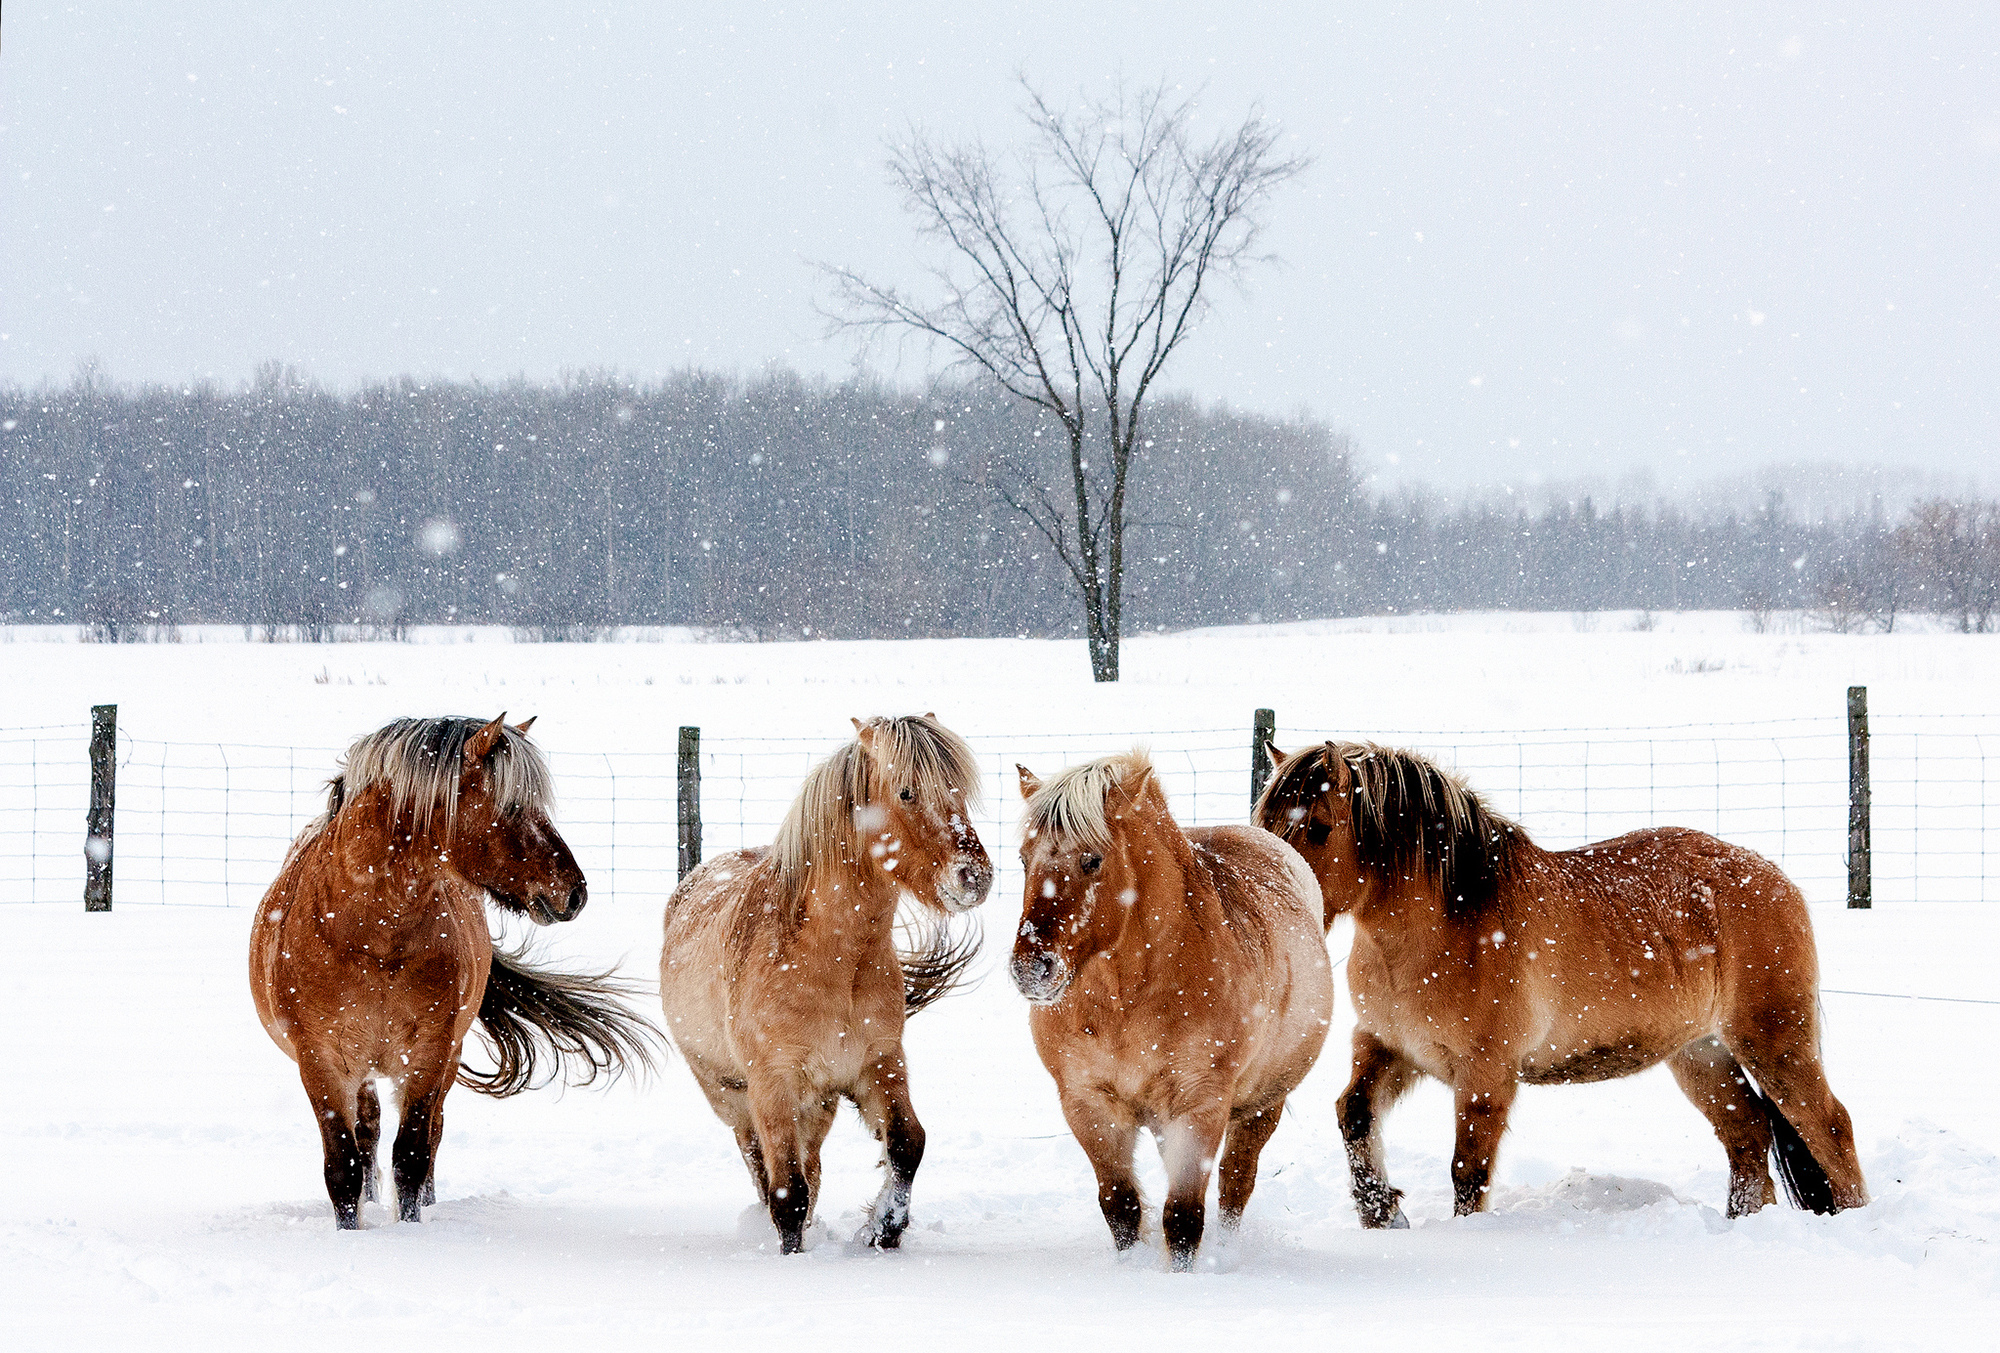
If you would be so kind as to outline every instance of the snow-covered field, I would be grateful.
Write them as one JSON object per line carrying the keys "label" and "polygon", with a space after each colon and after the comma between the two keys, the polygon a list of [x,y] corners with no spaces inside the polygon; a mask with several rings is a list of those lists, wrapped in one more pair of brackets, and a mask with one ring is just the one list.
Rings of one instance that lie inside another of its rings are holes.
{"label": "snow-covered field", "polygon": [[[844,1346],[1193,1345],[1238,1338],[1281,1346],[1892,1347],[1983,1347],[2000,1311],[2000,1125],[1992,1040],[2000,1036],[2000,878],[1988,885],[1988,838],[1968,806],[1991,800],[2000,837],[2000,728],[1986,723],[1996,770],[1969,753],[1929,792],[1926,836],[1878,831],[1878,848],[1951,855],[1944,884],[1886,871],[1871,913],[1837,905],[1843,770],[1792,769],[1787,864],[1815,876],[1830,1076],[1855,1118],[1875,1203],[1831,1219],[1780,1209],[1726,1222],[1722,1151],[1662,1070],[1606,1085],[1522,1092],[1488,1216],[1449,1218],[1447,1097],[1426,1086],[1389,1119],[1390,1177],[1409,1191],[1410,1232],[1362,1233],[1353,1217],[1333,1110],[1347,1062],[1339,1033],[1272,1142],[1244,1231],[1188,1277],[1165,1273],[1155,1253],[1114,1259],[1090,1181],[1027,1039],[1023,1006],[996,965],[1020,899],[1002,780],[989,780],[996,883],[982,985],[915,1019],[908,1035],[915,1095],[930,1138],[903,1253],[858,1252],[846,1243],[874,1189],[872,1146],[847,1114],[830,1144],[817,1245],[802,1259],[779,1259],[730,1142],[677,1064],[653,1084],[448,1103],[436,1206],[422,1227],[396,1226],[375,1206],[362,1233],[336,1234],[320,1181],[317,1139],[295,1076],[252,1018],[243,970],[255,851],[227,896],[202,881],[134,892],[108,917],[68,899],[6,906],[5,1006],[17,1036],[0,1117],[0,1340],[7,1347],[345,1346],[357,1339],[440,1348],[751,1346],[798,1338]],[[329,748],[403,713],[531,713],[561,772],[615,752],[670,760],[677,724],[748,757],[767,739],[769,777],[793,774],[856,715],[931,709],[973,738],[984,763],[1036,766],[1141,739],[1187,762],[1188,812],[1242,812],[1250,710],[1276,707],[1281,728],[1409,736],[1449,753],[1553,844],[1573,844],[1585,823],[1499,759],[1513,731],[1564,729],[1701,729],[1769,721],[1772,746],[1793,756],[1782,721],[1812,719],[1813,761],[1839,760],[1844,688],[1865,683],[1878,721],[1987,713],[2000,705],[2000,639],[1928,633],[1879,637],[1749,632],[1737,616],[1664,616],[1643,632],[1628,617],[1502,616],[1335,622],[1134,639],[1117,688],[1089,684],[1080,645],[1008,640],[883,644],[357,645],[0,646],[0,726],[76,725],[92,701],[117,701],[123,728],[163,743]],[[578,827],[594,902],[575,924],[542,934],[553,953],[652,971],[671,816],[628,807],[615,890],[607,838]],[[711,850],[776,814],[721,773],[710,781]],[[1639,802],[1599,769],[1597,835],[1624,828]],[[1771,830],[1742,785],[1726,800],[1708,785],[1715,821]],[[301,752],[308,790],[331,760]],[[1687,787],[1661,819],[1695,811]],[[1962,998],[1922,1002],[1833,991]]]}

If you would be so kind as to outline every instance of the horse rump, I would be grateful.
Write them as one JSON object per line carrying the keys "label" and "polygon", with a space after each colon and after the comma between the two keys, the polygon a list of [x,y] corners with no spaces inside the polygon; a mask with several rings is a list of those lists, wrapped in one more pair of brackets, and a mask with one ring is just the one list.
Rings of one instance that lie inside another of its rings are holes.
{"label": "horse rump", "polygon": [[1837,1211],[1832,1181],[1797,1130],[1784,1115],[1778,1103],[1753,1087],[1749,1092],[1758,1100],[1772,1132],[1771,1154],[1780,1180],[1792,1206],[1827,1216]]}
{"label": "horse rump", "polygon": [[913,1014],[966,986],[966,972],[980,951],[983,933],[975,924],[956,934],[948,922],[926,918],[909,921],[904,927],[905,935],[913,941],[908,948],[898,945],[898,957],[903,976],[906,1015]]}
{"label": "horse rump", "polygon": [[479,1093],[505,1098],[537,1087],[560,1075],[574,1085],[589,1085],[604,1074],[613,1080],[628,1070],[650,1075],[665,1048],[656,1029],[625,1006],[620,997],[642,994],[637,986],[616,980],[612,973],[567,973],[536,966],[528,960],[529,946],[510,952],[496,945],[477,1020],[496,1067],[484,1073],[461,1063],[458,1079]]}

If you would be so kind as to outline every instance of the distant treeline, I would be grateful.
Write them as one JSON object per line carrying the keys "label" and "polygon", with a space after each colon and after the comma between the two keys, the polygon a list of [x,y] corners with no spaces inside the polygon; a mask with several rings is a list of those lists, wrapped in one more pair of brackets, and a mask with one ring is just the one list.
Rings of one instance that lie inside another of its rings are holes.
{"label": "distant treeline", "polygon": [[[61,388],[0,390],[0,469],[5,488],[0,621],[87,624],[109,637],[158,633],[178,623],[240,623],[270,635],[392,634],[412,623],[500,623],[537,638],[586,637],[614,624],[691,625],[763,637],[1074,634],[1081,614],[1048,541],[1007,499],[1061,481],[1053,426],[979,388],[914,391],[872,382],[814,383],[781,371],[746,380],[689,372],[654,384],[591,376],[555,384],[410,381],[332,392],[272,366],[247,388],[115,386],[86,375]],[[1527,512],[1369,496],[1344,438],[1317,421],[1273,419],[1160,398],[1150,408],[1129,508],[1127,630],[1410,610],[1805,607],[1847,589],[1866,616],[1881,610],[1879,577],[1897,559],[1889,609],[1943,609],[1881,518],[1793,521],[1775,501],[1759,512],[1696,518],[1665,507],[1597,511],[1588,500]],[[1992,514],[1968,505],[1973,536],[1994,537]]]}

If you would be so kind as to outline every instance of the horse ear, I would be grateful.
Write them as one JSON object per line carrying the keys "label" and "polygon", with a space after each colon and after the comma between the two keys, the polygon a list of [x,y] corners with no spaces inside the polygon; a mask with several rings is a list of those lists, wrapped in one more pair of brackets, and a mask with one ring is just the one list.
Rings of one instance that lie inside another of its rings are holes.
{"label": "horse ear", "polygon": [[857,718],[851,717],[850,721],[856,730],[856,741],[867,751],[873,752],[877,731],[874,725],[870,724],[865,725]]}
{"label": "horse ear", "polygon": [[1274,741],[1267,739],[1263,742],[1263,750],[1273,769],[1283,762],[1287,754],[1277,747]]}
{"label": "horse ear", "polygon": [[500,716],[480,728],[467,739],[464,748],[464,759],[468,769],[485,760],[496,748],[505,730],[505,712]]}
{"label": "horse ear", "polygon": [[520,724],[515,726],[514,731],[520,734],[525,734],[528,732],[539,716],[531,716]]}
{"label": "horse ear", "polygon": [[933,711],[926,711],[924,717],[929,720],[935,722],[937,719],[937,714]]}
{"label": "horse ear", "polygon": [[1019,777],[1020,791],[1021,795],[1024,800],[1032,797],[1042,786],[1042,780],[1022,764],[1017,763],[1017,772]]}

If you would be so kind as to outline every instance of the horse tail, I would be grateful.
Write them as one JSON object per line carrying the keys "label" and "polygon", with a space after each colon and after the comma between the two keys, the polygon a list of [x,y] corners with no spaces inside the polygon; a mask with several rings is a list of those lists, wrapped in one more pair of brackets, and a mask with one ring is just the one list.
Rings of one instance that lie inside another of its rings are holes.
{"label": "horse tail", "polygon": [[1784,1115],[1778,1104],[1755,1088],[1749,1090],[1759,1102],[1772,1131],[1771,1155],[1788,1198],[1793,1206],[1823,1215],[1837,1212],[1832,1182],[1800,1134]]}
{"label": "horse tail", "polygon": [[499,1098],[536,1088],[559,1075],[572,1084],[588,1085],[604,1074],[613,1080],[628,1070],[650,1075],[664,1049],[657,1031],[619,999],[639,992],[630,984],[617,981],[611,973],[565,973],[530,964],[527,945],[510,953],[496,945],[477,1020],[496,1067],[490,1072],[479,1072],[461,1063],[458,1080],[480,1093]]}
{"label": "horse tail", "polygon": [[980,951],[983,935],[981,929],[970,927],[955,936],[949,925],[941,922],[913,923],[917,942],[908,949],[899,947],[898,954],[903,976],[906,1015],[914,1014],[966,985],[966,972]]}

